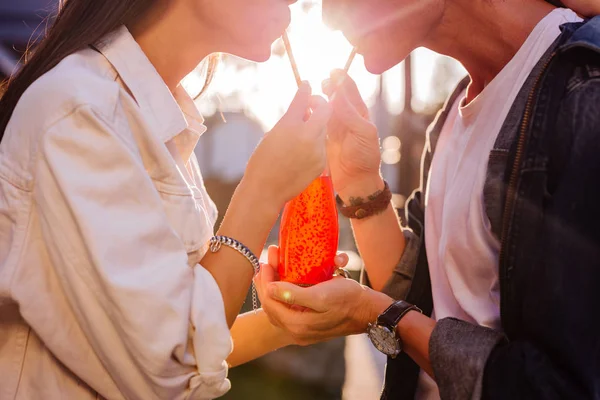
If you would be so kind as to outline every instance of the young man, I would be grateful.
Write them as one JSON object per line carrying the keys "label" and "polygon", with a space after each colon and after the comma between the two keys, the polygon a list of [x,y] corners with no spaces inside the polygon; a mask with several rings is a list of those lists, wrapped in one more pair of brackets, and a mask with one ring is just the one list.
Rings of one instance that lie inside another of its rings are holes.
{"label": "young man", "polygon": [[[335,120],[331,123],[329,158],[334,184],[345,206],[341,211],[353,218],[354,233],[373,287],[388,294],[381,294],[340,278],[305,290],[283,283],[273,283],[273,269],[265,268],[258,280],[263,304],[273,323],[288,329],[301,343],[367,330],[375,346],[390,356],[383,399],[461,399],[478,398],[503,399],[600,398],[600,321],[596,316],[600,298],[600,186],[597,181],[600,168],[600,17],[583,23],[576,13],[538,0],[325,0],[324,6],[335,23],[364,56],[367,69],[378,74],[394,66],[419,45],[458,59],[469,72],[470,80],[461,83],[430,130],[423,158],[422,183],[407,205],[408,229],[402,231],[389,204],[388,190],[379,174],[378,141],[355,86],[349,79],[334,74],[328,88],[342,84],[333,101]],[[273,300],[311,308],[313,312],[301,312]],[[276,264],[275,250],[271,251],[270,264]],[[584,5],[594,2],[573,0]]]}

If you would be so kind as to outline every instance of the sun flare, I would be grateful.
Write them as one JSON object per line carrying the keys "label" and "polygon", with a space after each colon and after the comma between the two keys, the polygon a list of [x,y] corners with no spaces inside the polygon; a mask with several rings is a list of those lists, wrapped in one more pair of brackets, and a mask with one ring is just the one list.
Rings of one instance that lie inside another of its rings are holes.
{"label": "sun flare", "polygon": [[[258,120],[265,130],[271,129],[284,113],[297,90],[297,86],[292,69],[281,40],[277,40],[273,46],[273,56],[267,62],[256,64],[225,55],[216,75],[207,92],[198,103],[204,116],[209,116],[218,111],[242,111]],[[292,21],[287,30],[301,79],[310,82],[314,94],[322,94],[321,85],[322,81],[328,78],[331,71],[337,68],[342,69],[352,51],[352,47],[340,32],[331,30],[323,23],[321,1],[313,0],[301,0],[291,6]],[[432,92],[439,88],[432,88],[432,78],[439,55],[425,49],[416,49],[413,70],[413,105],[427,104]],[[371,74],[365,68],[362,56],[357,55],[348,73],[356,82],[360,92],[369,107],[374,104],[379,87],[379,77]],[[385,73],[384,94],[386,108],[394,115],[404,108],[402,66],[398,65]],[[192,93],[198,93],[202,87],[204,80],[198,71],[185,79],[184,85]]]}
{"label": "sun flare", "polygon": [[[314,4],[303,18],[294,19],[298,22],[290,26],[288,33],[302,79],[309,81],[315,93],[320,93],[321,82],[329,76],[330,71],[336,68],[342,68],[353,49],[340,32],[330,30],[321,20],[321,8]],[[356,67],[351,71],[356,73]]]}

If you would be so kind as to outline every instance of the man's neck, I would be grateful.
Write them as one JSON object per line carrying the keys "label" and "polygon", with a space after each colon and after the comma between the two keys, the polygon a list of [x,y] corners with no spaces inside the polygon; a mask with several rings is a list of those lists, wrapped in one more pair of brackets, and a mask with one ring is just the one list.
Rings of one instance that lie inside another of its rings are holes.
{"label": "man's neck", "polygon": [[485,87],[508,63],[518,51],[537,24],[555,8],[551,5],[540,0],[528,1],[517,0],[489,1],[456,0],[448,2],[443,21],[431,36],[426,46],[433,50],[454,58],[461,62],[470,74],[472,80],[467,93],[467,103],[473,100]]}

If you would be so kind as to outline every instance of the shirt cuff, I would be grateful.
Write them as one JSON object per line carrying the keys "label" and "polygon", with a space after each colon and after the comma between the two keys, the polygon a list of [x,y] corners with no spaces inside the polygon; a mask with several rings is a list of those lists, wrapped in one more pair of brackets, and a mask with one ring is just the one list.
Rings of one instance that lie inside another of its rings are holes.
{"label": "shirt cuff", "polygon": [[227,366],[224,361],[224,367],[219,371],[197,375],[192,378],[190,382],[190,393],[187,397],[187,399],[200,400],[211,400],[222,396],[230,390],[231,384],[227,377]]}
{"label": "shirt cuff", "polygon": [[437,322],[430,339],[429,346],[430,358],[441,399],[481,399],[483,375],[486,363],[492,350],[498,345],[507,342],[505,335],[500,332],[485,327],[472,324],[453,318],[446,318]]}
{"label": "shirt cuff", "polygon": [[190,382],[191,399],[211,399],[222,396],[230,389],[231,385],[227,377],[228,368],[226,361],[233,348],[230,332],[225,315],[225,309],[222,295],[218,286],[212,275],[199,264],[194,269],[194,276],[195,282],[191,318],[193,329],[193,344],[198,373]]}

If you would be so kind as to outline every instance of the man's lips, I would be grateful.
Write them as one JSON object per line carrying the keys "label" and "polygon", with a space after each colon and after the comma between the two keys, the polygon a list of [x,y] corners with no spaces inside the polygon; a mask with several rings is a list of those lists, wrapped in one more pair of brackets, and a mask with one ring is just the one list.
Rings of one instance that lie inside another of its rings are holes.
{"label": "man's lips", "polygon": [[359,36],[346,36],[346,38],[351,45],[355,48],[356,48],[358,53],[362,55],[364,51],[368,47],[367,45],[370,34],[365,34],[367,35]]}

